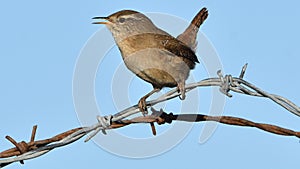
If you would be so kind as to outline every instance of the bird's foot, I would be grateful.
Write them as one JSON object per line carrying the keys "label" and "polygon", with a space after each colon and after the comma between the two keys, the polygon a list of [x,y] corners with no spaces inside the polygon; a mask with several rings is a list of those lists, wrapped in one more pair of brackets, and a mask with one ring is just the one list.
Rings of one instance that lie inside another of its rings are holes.
{"label": "bird's foot", "polygon": [[179,83],[177,89],[178,87],[178,92],[179,92],[182,94],[178,97],[182,100],[184,100],[186,96],[185,93],[185,83]]}
{"label": "bird's foot", "polygon": [[[138,103],[138,107],[140,111],[143,115],[144,116],[146,116],[148,114],[146,102],[146,97],[145,99],[144,97],[140,99]],[[155,137],[156,133],[156,129],[155,126],[153,122],[150,123],[150,124],[152,132],[152,133]]]}
{"label": "bird's foot", "polygon": [[[145,116],[148,114],[146,102],[146,98],[141,98],[139,101],[138,106],[141,113]],[[150,124],[152,132],[152,133],[155,137],[156,133],[156,130],[153,122],[150,123]]]}
{"label": "bird's foot", "polygon": [[145,99],[144,97],[140,99],[138,103],[138,107],[140,111],[144,116],[148,114],[146,102],[146,97]]}
{"label": "bird's foot", "polygon": [[[147,108],[146,99],[154,93],[159,91],[161,89],[159,88],[154,88],[153,90],[140,99],[138,103],[138,107],[141,113],[145,116],[148,114]],[[150,124],[151,126],[153,136],[154,135],[156,135],[156,130],[153,122],[151,122]]]}

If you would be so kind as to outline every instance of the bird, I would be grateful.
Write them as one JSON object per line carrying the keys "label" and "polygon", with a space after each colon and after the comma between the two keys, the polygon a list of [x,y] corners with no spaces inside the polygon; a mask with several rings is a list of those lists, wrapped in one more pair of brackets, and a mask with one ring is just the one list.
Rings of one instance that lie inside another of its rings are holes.
{"label": "bird", "polygon": [[147,108],[146,99],[163,88],[166,87],[172,88],[177,87],[177,89],[180,94],[180,99],[184,100],[186,96],[185,93],[185,82],[189,76],[190,70],[194,69],[196,64],[200,62],[199,61],[195,53],[197,44],[196,39],[199,28],[208,16],[208,11],[204,6],[196,15],[184,32],[177,36],[176,38],[158,27],[145,15],[135,10],[122,10],[105,17],[95,17],[91,18],[104,21],[94,21],[93,24],[104,24],[109,29],[120,51],[123,60],[127,68],[140,78],[147,82],[152,84],[153,90],[148,93],[141,98],[138,103],[138,108],[143,114],[147,114]]}

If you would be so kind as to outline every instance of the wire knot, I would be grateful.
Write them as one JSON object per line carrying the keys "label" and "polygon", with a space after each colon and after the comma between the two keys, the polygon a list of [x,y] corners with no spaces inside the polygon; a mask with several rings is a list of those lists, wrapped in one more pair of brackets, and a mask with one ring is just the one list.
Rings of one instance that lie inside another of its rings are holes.
{"label": "wire knot", "polygon": [[100,124],[101,124],[102,128],[102,132],[103,134],[107,134],[105,130],[109,128],[111,126],[112,120],[112,115],[107,115],[109,116],[97,116],[97,119]]}
{"label": "wire knot", "polygon": [[91,139],[97,134],[98,134],[101,129],[102,133],[106,135],[107,133],[106,134],[106,129],[107,129],[111,126],[112,122],[112,120],[113,116],[111,115],[107,115],[109,116],[97,116],[98,123],[101,125],[97,127],[94,132],[89,135],[85,140],[85,142],[89,141]]}
{"label": "wire knot", "polygon": [[225,75],[225,78],[223,75],[221,71],[222,70],[218,70],[217,74],[219,77],[221,82],[220,89],[219,87],[220,92],[224,94],[229,97],[231,97],[233,96],[229,93],[231,85],[232,86],[236,86],[233,83],[233,79],[231,75]]}
{"label": "wire knot", "polygon": [[163,122],[157,124],[162,124],[166,123],[171,124],[172,122],[175,118],[176,117],[172,114],[174,113],[170,113],[168,114],[164,112],[160,115],[160,118],[164,119],[163,120]]}
{"label": "wire knot", "polygon": [[166,123],[167,123],[171,124],[174,119],[176,119],[176,117],[172,114],[174,113],[170,113],[168,114],[163,111],[163,109],[161,109],[158,111],[153,108],[151,108],[152,114],[154,116],[158,117],[156,122],[158,122],[156,123],[160,125]]}

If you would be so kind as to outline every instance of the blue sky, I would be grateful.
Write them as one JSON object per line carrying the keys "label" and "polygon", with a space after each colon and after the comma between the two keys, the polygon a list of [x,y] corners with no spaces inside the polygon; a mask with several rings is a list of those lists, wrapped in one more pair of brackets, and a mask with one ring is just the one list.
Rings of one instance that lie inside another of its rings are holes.
{"label": "blue sky", "polygon": [[[279,1],[212,1],[150,1],[119,1],[113,0],[104,2],[100,1],[79,2],[69,1],[39,1],[35,0],[19,1],[0,1],[0,75],[1,79],[0,88],[1,115],[0,122],[0,146],[1,150],[12,147],[4,137],[8,134],[19,141],[30,139],[31,127],[37,123],[38,127],[37,139],[43,139],[80,125],[73,103],[72,88],[72,80],[76,62],[81,50],[91,36],[104,26],[91,25],[91,18],[100,15],[107,15],[122,9],[132,9],[148,13],[157,12],[172,15],[188,21],[204,6],[209,9],[209,17],[201,29],[202,33],[208,38],[215,48],[220,58],[225,72],[237,76],[245,63],[249,64],[245,79],[270,93],[281,95],[300,105],[299,94],[300,79],[298,73],[300,49],[299,50],[300,28],[299,20],[300,14],[298,8],[300,3],[295,0],[285,2]],[[209,140],[203,144],[199,144],[200,132],[205,124],[201,123],[195,125],[184,139],[172,149],[162,154],[149,158],[136,159],[119,156],[102,149],[93,142],[84,143],[82,139],[66,147],[57,149],[37,159],[26,161],[24,167],[17,163],[6,168],[56,168],[60,167],[77,168],[86,167],[90,168],[109,167],[151,168],[156,166],[178,168],[249,168],[290,168],[298,164],[300,146],[298,138],[279,136],[264,132],[257,129],[220,125]],[[233,98],[227,98],[223,115],[237,116],[258,122],[270,123],[300,131],[299,125],[300,119],[272,102],[265,99],[235,94]],[[129,88],[130,99],[134,105],[142,95],[151,89],[150,85],[138,79],[133,79],[135,87]],[[140,126],[123,128],[119,131],[131,136],[144,137],[153,137],[149,134],[138,134],[149,131],[148,126]],[[201,94],[199,106],[205,106],[209,97],[210,89],[198,89]],[[100,99],[101,71],[96,77],[96,96]],[[102,108],[110,113],[114,113],[116,109],[108,109],[113,103],[108,100]],[[120,56],[113,56],[112,62],[121,62]],[[162,126],[157,126],[159,133],[169,128]],[[201,72],[203,65],[198,65],[195,72]],[[198,81],[207,76],[204,72],[198,79]],[[107,55],[119,55],[113,51]],[[114,72],[108,66],[105,71]],[[205,107],[200,112],[206,113]],[[160,146],[158,141],[155,146]]]}

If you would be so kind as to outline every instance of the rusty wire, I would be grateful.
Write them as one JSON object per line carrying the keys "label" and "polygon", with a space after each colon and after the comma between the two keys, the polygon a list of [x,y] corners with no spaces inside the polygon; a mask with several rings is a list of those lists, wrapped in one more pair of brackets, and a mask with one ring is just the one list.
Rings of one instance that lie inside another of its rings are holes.
{"label": "rusty wire", "polygon": [[[180,121],[192,122],[213,121],[225,124],[241,126],[254,127],[279,135],[300,137],[300,132],[298,132],[273,125],[253,122],[245,119],[235,117],[223,116],[211,116],[199,114],[183,114],[175,115],[171,113],[167,114],[162,110],[158,111],[152,110],[152,114],[148,116],[143,116],[130,119],[124,119],[139,112],[137,105],[135,105],[113,115],[100,117],[98,117],[98,123],[88,127],[82,127],[73,129],[55,136],[51,138],[37,141],[35,141],[37,126],[34,126],[32,132],[30,141],[27,144],[25,141],[17,142],[10,136],[5,136],[15,147],[4,151],[0,153],[0,168],[8,165],[14,162],[19,162],[23,164],[25,160],[35,158],[44,154],[52,150],[52,149],[67,145],[89,134],[85,141],[87,141],[101,131],[105,134],[105,130],[118,128],[137,123],[154,123],[161,124],[170,123],[175,120]],[[199,82],[190,84],[186,86],[186,93],[198,87],[213,86],[219,86],[222,93],[229,97],[233,96],[228,92],[232,91],[243,94],[260,97],[265,97],[270,99],[295,115],[300,116],[300,108],[289,100],[283,97],[265,92],[252,84],[244,80],[243,79],[247,67],[247,63],[242,69],[239,77],[233,77],[230,75],[223,76],[220,70],[218,73],[219,78],[211,78],[205,79]],[[179,96],[179,94],[176,89],[174,89],[154,100],[147,102],[147,106],[150,107],[158,103],[166,101]]]}

